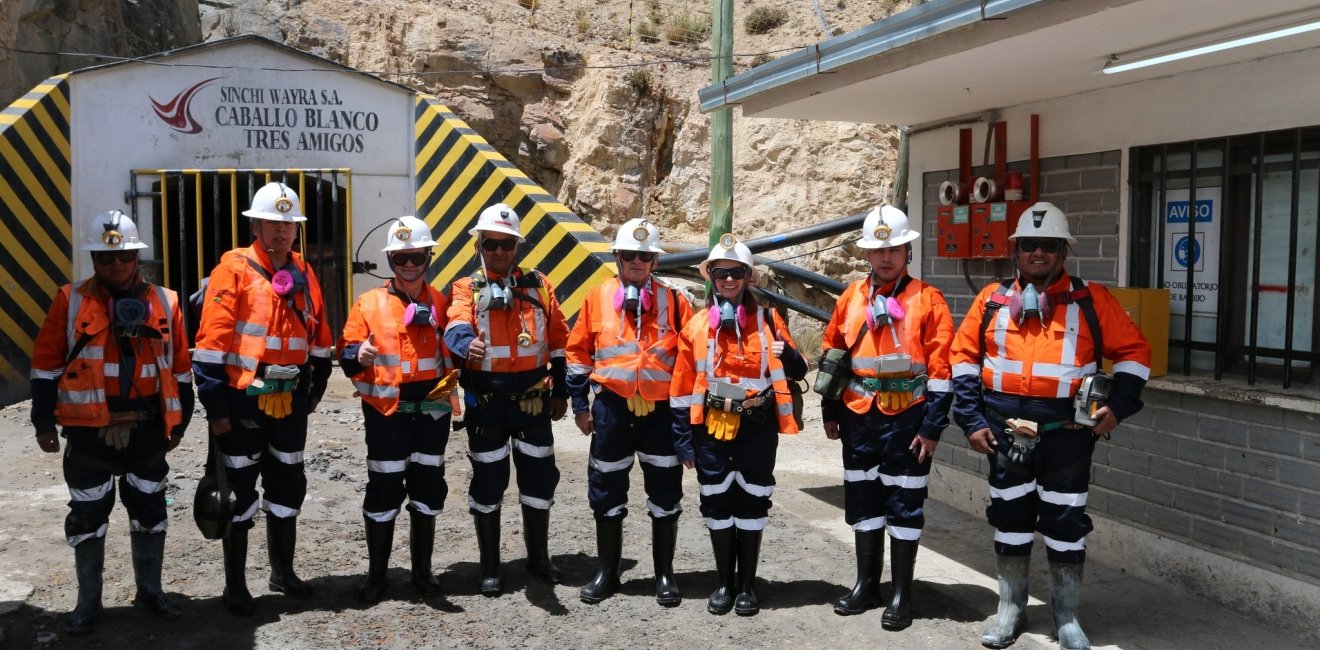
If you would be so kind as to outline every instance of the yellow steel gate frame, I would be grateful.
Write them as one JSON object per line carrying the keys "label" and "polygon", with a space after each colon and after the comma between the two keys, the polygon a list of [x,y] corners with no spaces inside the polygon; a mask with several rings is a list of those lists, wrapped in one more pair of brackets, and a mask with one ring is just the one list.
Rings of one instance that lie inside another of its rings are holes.
{"label": "yellow steel gate frame", "polygon": [[[351,168],[307,168],[257,169],[136,169],[131,171],[130,190],[127,194],[135,221],[139,221],[138,199],[159,199],[160,209],[155,225],[158,240],[166,243],[159,248],[163,285],[181,291],[194,291],[197,287],[176,286],[176,279],[171,277],[171,235],[175,230],[171,225],[170,197],[164,196],[171,177],[178,178],[179,201],[176,206],[182,211],[187,178],[194,188],[193,227],[195,239],[193,252],[198,279],[206,277],[208,269],[204,268],[203,244],[203,179],[210,174],[217,183],[222,177],[229,180],[229,194],[228,198],[231,239],[227,250],[240,246],[238,217],[241,207],[250,205],[251,197],[260,186],[278,179],[286,184],[291,176],[296,178],[296,191],[303,205],[307,204],[307,180],[310,175],[320,189],[322,181],[329,181],[337,189],[341,178],[343,182],[343,202],[345,210],[345,230],[341,239],[344,288],[344,311],[353,303],[352,243],[353,232]],[[147,178],[160,183],[160,191],[139,191],[137,184],[139,178]],[[306,257],[306,222],[300,223],[298,245],[300,254]],[[248,179],[249,187],[243,202],[239,203],[238,186],[240,177]],[[254,177],[263,177],[261,184],[251,183]],[[339,203],[337,198],[331,198],[331,204]],[[341,328],[341,322],[332,324]]]}

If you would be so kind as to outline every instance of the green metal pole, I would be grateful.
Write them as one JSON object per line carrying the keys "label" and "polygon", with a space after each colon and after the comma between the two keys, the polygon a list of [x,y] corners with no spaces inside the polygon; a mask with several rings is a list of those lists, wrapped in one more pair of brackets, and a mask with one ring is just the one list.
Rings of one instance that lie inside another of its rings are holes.
{"label": "green metal pole", "polygon": [[[713,247],[722,235],[732,231],[732,195],[733,191],[732,168],[732,108],[725,107],[717,110],[711,115],[711,175],[709,229],[709,244]],[[733,13],[732,0],[714,0],[712,35],[712,83],[719,84],[732,75],[733,33]]]}

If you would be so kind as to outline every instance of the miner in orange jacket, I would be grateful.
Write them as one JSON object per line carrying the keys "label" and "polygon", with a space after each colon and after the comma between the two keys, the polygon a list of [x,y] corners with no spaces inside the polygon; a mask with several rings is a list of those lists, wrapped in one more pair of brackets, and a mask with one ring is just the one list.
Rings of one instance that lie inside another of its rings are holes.
{"label": "miner in orange jacket", "polygon": [[303,461],[308,417],[325,391],[331,367],[332,332],[326,322],[320,285],[312,269],[293,248],[303,216],[297,194],[284,183],[272,182],[257,190],[245,215],[251,218],[253,245],[228,251],[209,277],[193,359],[199,397],[206,409],[209,426],[236,497],[234,521],[223,541],[226,582],[224,604],[235,615],[252,615],[256,608],[245,579],[248,534],[258,507],[256,481],[261,476],[266,517],[271,590],[308,598],[314,589],[293,572],[297,519],[307,490]]}
{"label": "miner in orange jacket", "polygon": [[563,577],[548,552],[549,511],[560,475],[555,463],[551,420],[563,419],[568,406],[564,356],[569,330],[552,287],[542,273],[514,265],[522,238],[518,215],[507,205],[495,204],[482,211],[471,233],[482,267],[470,277],[459,278],[452,286],[444,343],[461,362],[461,380],[468,409],[465,417],[473,474],[469,489],[469,508],[474,517],[480,553],[481,593],[491,595],[500,594],[499,557],[500,505],[509,481],[510,453],[517,468],[529,572],[547,583],[558,584]]}
{"label": "miner in orange jacket", "polygon": [[[600,567],[594,579],[579,591],[583,602],[598,603],[619,590],[623,519],[627,516],[628,475],[635,455],[640,459],[652,528],[657,602],[670,607],[682,600],[672,570],[682,492],[682,469],[674,448],[671,415],[668,400],[680,329],[693,315],[687,295],[652,274],[661,252],[658,227],[643,219],[632,219],[619,227],[613,249],[620,275],[589,291],[567,344],[567,380],[577,425],[584,435],[594,434],[588,467],[588,499],[595,516]],[[595,394],[595,405],[589,405],[589,394]]]}
{"label": "miner in orange jacket", "polygon": [[712,283],[715,293],[712,305],[691,318],[681,333],[670,393],[676,451],[686,467],[697,467],[702,515],[710,532],[720,584],[708,600],[708,611],[719,616],[732,610],[747,617],[760,612],[754,585],[762,537],[775,484],[773,472],[779,433],[798,433],[788,380],[799,380],[807,373],[806,361],[793,345],[785,323],[773,309],[759,307],[751,292],[755,279],[752,254],[747,246],[726,233],[698,268]]}
{"label": "miner in orange jacket", "polygon": [[439,594],[439,584],[431,570],[436,516],[442,511],[448,490],[444,475],[444,461],[452,410],[448,396],[456,385],[457,374],[442,338],[449,298],[425,281],[436,243],[425,221],[406,215],[392,222],[384,249],[394,276],[383,285],[363,293],[350,311],[339,346],[341,370],[352,380],[362,398],[367,451],[368,480],[362,505],[369,559],[368,575],[358,593],[361,601],[377,603],[384,594],[395,523],[404,499],[408,498],[412,583],[423,597]]}
{"label": "miner in orange jacket", "polygon": [[[986,515],[995,532],[1000,600],[997,616],[980,639],[986,647],[1001,648],[1013,644],[1025,624],[1028,566],[1035,533],[1043,537],[1050,566],[1055,634],[1064,650],[1090,647],[1077,617],[1085,554],[1085,536],[1093,527],[1086,513],[1091,457],[1096,441],[1143,407],[1140,395],[1149,374],[1151,351],[1148,342],[1114,297],[1102,286],[1069,276],[1064,267],[1072,237],[1065,214],[1051,203],[1040,202],[1025,210],[1011,239],[1015,241],[1016,277],[983,288],[958,329],[952,349],[955,418],[975,451],[990,455],[991,504]],[[1100,371],[1102,356],[1113,361],[1114,375],[1106,406],[1076,414],[1074,397],[1085,383],[1093,387],[1104,380],[1087,377]]]}
{"label": "miner in orange jacket", "polygon": [[132,555],[137,590],[133,604],[171,620],[180,617],[180,608],[162,592],[161,577],[167,519],[165,496],[169,466],[165,456],[181,441],[193,410],[192,374],[188,363],[186,334],[176,292],[145,282],[139,273],[139,252],[149,247],[140,241],[135,223],[117,209],[97,215],[90,223],[82,250],[90,251],[95,275],[74,285],[64,285],[56,295],[36,340],[31,364],[32,418],[40,448],[49,454],[60,451],[56,424],[62,425],[67,444],[62,470],[71,495],[65,529],[68,544],[74,548],[78,589],[77,603],[64,628],[68,634],[88,633],[101,612],[102,573],[109,516],[113,508],[117,475],[121,499],[128,512]]}
{"label": "miner in orange jacket", "polygon": [[822,349],[848,352],[852,377],[843,379],[841,400],[822,399],[824,428],[829,439],[843,438],[845,520],[854,528],[858,578],[851,592],[833,605],[840,615],[859,614],[878,605],[884,553],[883,531],[887,529],[891,547],[892,600],[881,616],[884,629],[901,630],[911,625],[911,590],[916,554],[924,523],[924,506],[932,455],[948,422],[948,411],[952,396],[948,355],[953,333],[953,321],[941,291],[907,275],[913,244],[919,237],[902,211],[887,204],[871,211],[865,219],[858,247],[864,250],[871,270],[869,276],[852,284],[843,292],[823,336]]}

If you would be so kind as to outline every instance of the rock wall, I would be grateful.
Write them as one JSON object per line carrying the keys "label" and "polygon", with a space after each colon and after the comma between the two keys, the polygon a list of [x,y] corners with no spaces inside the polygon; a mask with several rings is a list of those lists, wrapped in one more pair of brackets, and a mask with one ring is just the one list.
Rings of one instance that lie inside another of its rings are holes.
{"label": "rock wall", "polygon": [[5,106],[51,75],[109,62],[115,58],[82,56],[76,54],[99,54],[111,57],[131,57],[151,54],[201,42],[198,0],[81,0],[77,2],[54,0],[3,0],[0,4],[0,44],[13,49],[0,49],[0,106]]}

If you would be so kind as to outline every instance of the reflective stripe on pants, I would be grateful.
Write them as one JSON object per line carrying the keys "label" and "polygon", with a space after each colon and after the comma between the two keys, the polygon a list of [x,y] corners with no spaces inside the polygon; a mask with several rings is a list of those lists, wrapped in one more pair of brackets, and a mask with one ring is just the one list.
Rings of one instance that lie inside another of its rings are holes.
{"label": "reflective stripe on pants", "polygon": [[[163,423],[147,423],[132,430],[128,448],[117,451],[97,437],[97,428],[69,427],[64,428],[67,448],[76,449],[78,455],[97,461],[124,464],[128,471],[118,479],[119,496],[128,514],[131,532],[163,532],[168,526],[165,498],[169,467],[162,453],[166,443],[163,432]],[[73,545],[89,538],[103,535],[114,505],[116,493],[115,476],[109,469],[90,467],[75,460],[67,452],[62,460],[64,480],[70,491],[69,512],[65,521],[66,539]],[[148,459],[158,459],[149,466],[141,467],[134,465],[134,459]]]}
{"label": "reflective stripe on pants", "polygon": [[[533,507],[548,508],[552,502],[560,476],[553,453],[554,441],[549,414],[546,410],[536,419],[520,418],[525,425],[519,429],[494,430],[486,428],[475,434],[470,423],[468,429],[469,456],[473,472],[469,488],[469,508],[473,515],[498,510],[510,480],[510,453],[518,472],[517,481],[521,502]],[[478,421],[477,409],[470,408],[464,420]],[[493,408],[518,409],[515,403],[503,403]]]}
{"label": "reflective stripe on pants", "polygon": [[692,434],[698,480],[700,487],[700,512],[708,522],[728,522],[740,528],[758,530],[763,526],[772,505],[770,498],[775,486],[774,469],[778,442],[777,423],[773,421],[759,423],[743,418],[737,435],[732,441],[717,441],[708,432],[704,425],[694,425]]}
{"label": "reflective stripe on pants", "polygon": [[[998,454],[992,456],[990,473],[991,503],[987,510],[987,520],[996,531],[995,551],[1001,555],[1030,555],[1034,531],[1043,536],[1047,546],[1047,556],[1051,562],[1082,563],[1085,557],[1085,535],[1094,529],[1085,507],[1090,475],[1090,460],[1095,444],[1093,434],[1088,430],[1061,429],[1042,434],[1034,452],[1038,470],[1018,473],[1002,466]],[[1071,465],[1081,457],[1087,460],[1078,472],[1061,478],[1048,475]],[[1038,476],[1050,478],[1048,482],[1040,482]],[[995,435],[1001,440],[1006,436],[1002,432]]]}
{"label": "reflective stripe on pants", "polygon": [[680,515],[682,492],[682,465],[678,461],[672,441],[672,414],[667,402],[657,402],[655,411],[644,417],[638,417],[628,410],[626,400],[607,390],[603,390],[597,396],[591,410],[595,427],[587,471],[588,479],[588,500],[596,518],[621,518],[626,516],[630,475],[633,457],[639,457],[651,517],[661,519],[671,519]]}
{"label": "reflective stripe on pants", "polygon": [[893,416],[884,415],[874,404],[866,414],[858,415],[845,408],[840,425],[840,433],[844,474],[845,522],[859,530],[872,530],[888,526],[890,536],[897,539],[914,540],[919,538],[924,525],[924,501],[928,494],[927,483],[931,466],[930,459],[918,464],[915,455],[909,448],[921,425],[924,415],[924,405],[919,405]]}
{"label": "reflective stripe on pants", "polygon": [[436,420],[430,413],[396,413],[388,418],[364,401],[362,405],[367,447],[368,477],[363,500],[363,513],[377,522],[391,521],[396,517],[405,497],[409,500],[408,510],[434,517],[443,510],[448,490],[443,463],[452,420],[448,414]]}

